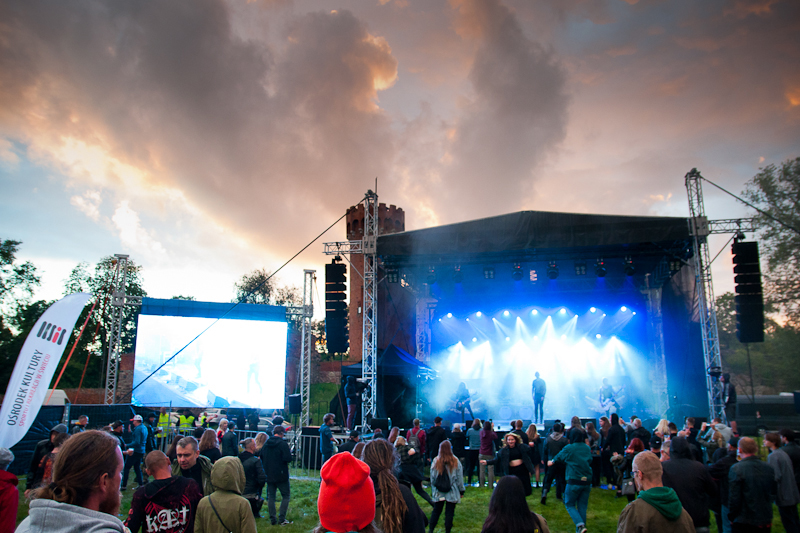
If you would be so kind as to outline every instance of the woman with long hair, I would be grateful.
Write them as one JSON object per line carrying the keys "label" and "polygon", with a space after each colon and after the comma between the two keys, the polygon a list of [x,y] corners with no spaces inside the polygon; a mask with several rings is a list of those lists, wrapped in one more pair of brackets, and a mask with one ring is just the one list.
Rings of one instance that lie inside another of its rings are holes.
{"label": "woman with long hair", "polygon": [[600,485],[601,471],[601,450],[602,438],[601,434],[597,431],[593,422],[587,422],[585,429],[586,429],[588,444],[590,448],[592,456],[592,485],[596,487]]}
{"label": "woman with long hair", "polygon": [[360,460],[362,459],[363,452],[365,445],[364,441],[359,441],[355,446],[352,452],[351,452],[354,457]]}
{"label": "woman with long hair", "polygon": [[375,490],[376,499],[375,506],[375,518],[376,522],[384,533],[424,533],[425,525],[424,515],[408,487],[400,484],[395,476],[398,467],[399,459],[396,448],[384,439],[375,439],[365,445],[363,455],[363,460],[369,467]]}
{"label": "woman with long hair", "polygon": [[[453,455],[451,443],[446,440],[440,443],[438,456],[433,459],[430,470],[430,479],[434,502],[434,507],[430,520],[429,532],[433,533],[443,509],[445,512],[445,532],[450,533],[452,529],[455,509],[465,491],[463,480],[463,468],[457,458]],[[442,486],[446,483],[439,482],[439,478],[447,476],[449,483],[449,491],[444,491]]]}
{"label": "woman with long hair", "polygon": [[[614,453],[611,460],[617,472],[617,489],[616,497],[623,496],[621,487],[626,479],[632,478],[632,468],[633,460],[638,453],[644,451],[644,444],[640,438],[633,438],[625,451],[624,455]],[[636,493],[627,495],[628,502],[631,502],[636,498]]]}
{"label": "woman with long hair", "polygon": [[466,451],[466,463],[468,484],[472,485],[472,480],[473,472],[479,464],[480,438],[481,420],[476,418],[472,422],[471,427],[467,430],[466,435],[468,444],[468,448]]}
{"label": "woman with long hair", "polygon": [[255,438],[256,451],[255,455],[259,455],[262,448],[268,439],[267,433],[263,432],[258,432]]}
{"label": "woman with long hair", "polygon": [[399,434],[400,429],[398,426],[394,426],[390,431],[389,435],[388,435],[387,439],[391,444],[395,444],[395,442]]}
{"label": "woman with long hair", "polygon": [[220,422],[216,433],[219,443],[221,443],[222,439],[226,432],[227,432],[229,423],[228,420],[223,418]]}
{"label": "woman with long hair", "polygon": [[530,424],[526,432],[529,440],[528,447],[529,445],[529,455],[535,471],[535,485],[538,489],[540,485],[539,478],[540,480],[540,469],[542,465],[542,440],[534,424]]}
{"label": "woman with long hair", "polygon": [[486,477],[486,472],[488,469],[488,479],[489,487],[493,488],[495,479],[494,467],[492,463],[484,463],[484,461],[490,461],[494,459],[495,442],[498,438],[493,429],[493,422],[487,419],[483,424],[483,428],[480,432],[480,439],[479,460],[481,461],[479,467],[479,483],[482,488]]}
{"label": "woman with long hair", "polygon": [[408,444],[404,437],[398,436],[395,442],[395,447],[400,458],[400,473],[398,477],[400,482],[409,487],[413,486],[415,491],[432,506],[434,505],[430,496],[424,488],[421,482],[425,479],[423,470],[424,466],[423,458],[419,450]]}
{"label": "woman with long hair", "polygon": [[541,515],[531,512],[527,502],[522,484],[516,476],[504,476],[498,482],[492,494],[489,504],[489,513],[484,523],[481,533],[550,533],[546,520]]}
{"label": "woman with long hair", "polygon": [[221,453],[215,431],[212,429],[206,429],[200,439],[199,444],[199,450],[200,454],[208,458],[213,464],[221,457]]}
{"label": "woman with long hair", "polygon": [[669,437],[670,432],[669,427],[669,421],[666,419],[661,419],[657,425],[654,431],[655,434],[662,438],[662,441],[665,437]]}
{"label": "woman with long hair", "polygon": [[[518,477],[523,484],[525,495],[528,496],[532,493],[531,482],[531,474],[535,472],[529,453],[529,447],[523,443],[517,434],[513,433],[507,433],[504,438],[504,445],[498,453],[496,458],[492,460],[481,460],[481,464],[499,464],[502,475],[512,475]],[[576,438],[580,437],[579,433]]]}
{"label": "woman with long hair", "polygon": [[185,436],[181,434],[176,434],[172,442],[165,453],[172,463],[177,459],[177,448],[178,442]]}

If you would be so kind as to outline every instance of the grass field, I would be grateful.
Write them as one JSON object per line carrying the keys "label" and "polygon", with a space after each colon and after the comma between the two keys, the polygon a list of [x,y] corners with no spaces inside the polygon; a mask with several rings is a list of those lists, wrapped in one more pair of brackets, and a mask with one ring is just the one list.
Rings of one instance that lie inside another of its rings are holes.
{"label": "grass field", "polygon": [[[287,517],[295,523],[278,529],[270,526],[266,504],[262,510],[263,518],[257,520],[258,532],[276,531],[297,532],[309,532],[318,522],[316,502],[320,484],[316,481],[300,481],[292,480],[292,499]],[[491,492],[488,488],[468,487],[462,503],[457,506],[453,531],[457,533],[479,533],[488,511],[488,504]],[[588,511],[588,527],[590,532],[615,532],[619,514],[627,503],[624,498],[615,499],[613,492],[608,490],[592,489]],[[575,529],[562,503],[555,498],[554,491],[551,491],[546,507],[540,504],[537,495],[538,491],[534,488],[534,494],[528,499],[531,509],[545,517],[552,533],[573,533]],[[133,491],[123,492],[123,499],[119,518],[124,519],[130,506]],[[27,502],[21,497],[18,519],[18,523],[27,516],[28,509]],[[772,532],[784,533],[776,508],[775,510]],[[431,507],[415,494],[422,509],[429,517]],[[24,492],[25,479],[20,478],[20,494]],[[436,531],[444,531],[443,516]],[[718,532],[712,516],[711,533]]]}

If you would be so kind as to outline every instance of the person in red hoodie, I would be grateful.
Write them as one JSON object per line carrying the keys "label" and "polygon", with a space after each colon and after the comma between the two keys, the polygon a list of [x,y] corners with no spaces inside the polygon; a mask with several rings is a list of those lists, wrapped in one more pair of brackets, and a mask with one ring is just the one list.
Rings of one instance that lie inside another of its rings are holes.
{"label": "person in red hoodie", "polygon": [[420,452],[424,458],[426,455],[427,448],[426,446],[427,436],[426,431],[420,428],[420,419],[414,419],[413,423],[414,427],[407,431],[406,439],[411,445],[412,441],[412,436],[416,439],[419,445]]}
{"label": "person in red hoodie", "polygon": [[15,531],[19,499],[19,492],[17,488],[18,481],[18,477],[6,471],[14,459],[14,454],[7,448],[0,448],[0,531]]}
{"label": "person in red hoodie", "polygon": [[156,450],[149,453],[144,460],[147,473],[156,479],[140,487],[134,494],[129,513],[125,523],[132,533],[137,533],[140,528],[145,532],[156,531],[170,533],[193,533],[194,523],[198,503],[203,497],[203,492],[195,479],[179,476],[172,476],[170,462],[164,453]]}

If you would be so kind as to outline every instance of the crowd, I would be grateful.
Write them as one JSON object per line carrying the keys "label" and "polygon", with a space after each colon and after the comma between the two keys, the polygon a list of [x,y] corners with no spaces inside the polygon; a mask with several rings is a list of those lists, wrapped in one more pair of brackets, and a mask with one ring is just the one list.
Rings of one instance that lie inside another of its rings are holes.
{"label": "crowd", "polygon": [[[688,417],[681,428],[664,419],[648,430],[638,418],[602,417],[598,429],[574,416],[568,428],[558,420],[542,437],[533,424],[524,430],[522,421],[515,421],[507,433],[496,431],[491,421],[473,420],[465,432],[458,424],[448,430],[438,416],[428,428],[417,419],[404,435],[397,427],[364,443],[356,430],[341,444],[330,432],[336,416],[328,413],[320,430],[321,483],[318,501],[319,532],[433,533],[441,521],[447,533],[452,530],[457,508],[478,469],[478,485],[493,488],[484,533],[549,532],[545,516],[531,512],[527,497],[540,487],[543,506],[554,487],[579,533],[591,530],[587,512],[592,489],[611,490],[630,501],[618,518],[618,532],[708,532],[712,514],[720,532],[770,531],[775,503],[786,532],[800,532],[797,506],[800,501],[800,449],[791,430],[766,434],[763,440],[769,459],[761,461],[756,440],[738,436],[719,419],[698,426]],[[29,515],[16,530],[23,533],[46,531],[83,531],[254,532],[266,489],[270,523],[285,525],[291,496],[289,470],[292,456],[280,418],[271,431],[238,441],[234,425],[223,420],[218,430],[196,427],[193,436],[179,437],[164,454],[158,447],[159,413],[131,418],[132,439],[123,440],[119,420],[102,431],[86,429],[89,420],[82,418],[72,431],[60,423],[36,448],[28,477]],[[0,531],[13,531],[18,499],[17,478],[5,472],[14,457],[8,449],[0,449]],[[137,485],[126,521],[116,518],[131,469]],[[431,507],[429,512],[420,508],[412,489]],[[196,423],[184,413],[178,423]],[[280,509],[276,509],[278,491],[281,495]]]}

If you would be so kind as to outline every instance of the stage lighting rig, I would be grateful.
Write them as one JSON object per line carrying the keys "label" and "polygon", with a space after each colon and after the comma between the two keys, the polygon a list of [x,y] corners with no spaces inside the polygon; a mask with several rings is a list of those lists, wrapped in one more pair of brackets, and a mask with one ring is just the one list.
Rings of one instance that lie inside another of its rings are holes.
{"label": "stage lighting rig", "polygon": [[555,261],[551,261],[548,263],[547,274],[548,278],[552,280],[554,280],[558,277],[559,273],[559,269]]}
{"label": "stage lighting rig", "polygon": [[464,278],[462,270],[460,265],[456,265],[454,268],[453,275],[453,279],[454,283],[462,283]]}
{"label": "stage lighting rig", "polygon": [[607,272],[603,258],[599,258],[596,263],[595,266],[595,272],[596,276],[602,278],[606,276]]}
{"label": "stage lighting rig", "polygon": [[627,276],[633,276],[635,273],[635,267],[632,260],[631,256],[626,256],[624,260],[624,271]]}
{"label": "stage lighting rig", "polygon": [[484,278],[487,279],[494,279],[495,277],[495,271],[494,267],[484,267]]}
{"label": "stage lighting rig", "polygon": [[514,263],[511,276],[514,281],[521,281],[523,278],[523,273],[522,268],[520,263]]}
{"label": "stage lighting rig", "polygon": [[578,276],[585,276],[587,273],[587,265],[585,261],[576,261],[575,264],[575,275]]}
{"label": "stage lighting rig", "polygon": [[398,283],[400,278],[399,274],[399,270],[395,267],[387,266],[386,271],[386,278],[388,283]]}
{"label": "stage lighting rig", "polygon": [[436,281],[437,277],[436,276],[435,268],[434,266],[430,266],[427,271],[426,283],[429,285],[433,285]]}

